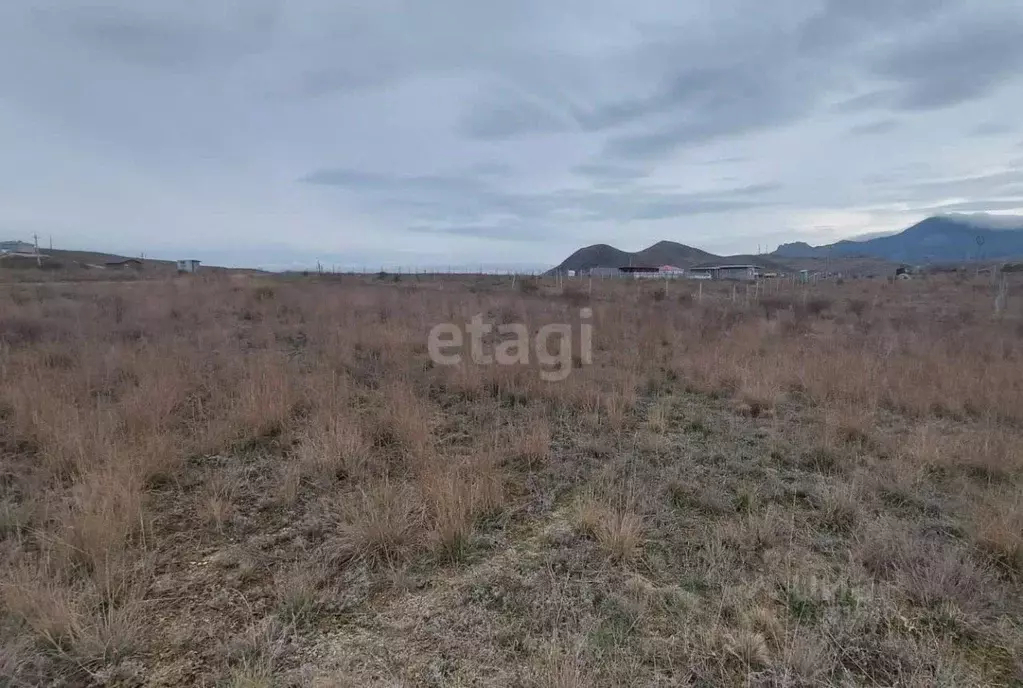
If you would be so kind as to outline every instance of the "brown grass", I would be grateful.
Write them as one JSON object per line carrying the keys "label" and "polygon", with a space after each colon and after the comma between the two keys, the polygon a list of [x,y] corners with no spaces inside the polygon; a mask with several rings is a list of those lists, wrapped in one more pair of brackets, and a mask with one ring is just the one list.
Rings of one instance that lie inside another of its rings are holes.
{"label": "brown grass", "polygon": [[605,504],[593,495],[587,495],[577,507],[576,519],[577,527],[585,534],[593,537],[604,552],[614,559],[621,561],[631,560],[636,556],[642,543],[643,529],[643,521],[639,515],[623,507],[615,507]]}
{"label": "brown grass", "polygon": [[414,489],[384,480],[331,500],[329,505],[339,511],[332,520],[336,519],[336,543],[341,561],[356,557],[362,557],[389,562],[404,556],[407,550],[415,547],[422,538],[423,505],[421,495]]}
{"label": "brown grass", "polygon": [[[1023,608],[1023,299],[1013,283],[1001,317],[993,319],[991,282],[936,278],[895,283],[865,281],[805,286],[769,281],[755,289],[714,283],[670,286],[607,281],[592,286],[490,278],[218,277],[0,287],[0,683],[7,685],[957,685],[1010,685],[1021,680]],[[593,364],[573,350],[573,370],[564,382],[543,382],[538,366],[435,365],[426,354],[427,332],[437,322],[465,323],[478,312],[494,323],[577,323],[582,306],[593,309]]]}

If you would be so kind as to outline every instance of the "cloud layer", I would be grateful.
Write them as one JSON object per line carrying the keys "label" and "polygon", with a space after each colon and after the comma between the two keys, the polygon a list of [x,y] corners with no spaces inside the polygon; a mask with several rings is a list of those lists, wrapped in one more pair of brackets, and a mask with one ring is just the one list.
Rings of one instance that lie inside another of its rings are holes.
{"label": "cloud layer", "polygon": [[1014,115],[1023,103],[1023,9],[1013,0],[798,0],[676,3],[662,0],[483,3],[469,0],[338,2],[323,0],[154,0],[144,3],[113,0],[71,8],[59,0],[0,4],[0,236],[53,235],[56,245],[155,255],[185,253],[221,262],[281,267],[293,265],[548,265],[583,244],[607,242],[632,250],[666,238],[729,254],[796,239],[817,242],[904,226],[929,214],[945,212],[1023,212],[1023,128]]}

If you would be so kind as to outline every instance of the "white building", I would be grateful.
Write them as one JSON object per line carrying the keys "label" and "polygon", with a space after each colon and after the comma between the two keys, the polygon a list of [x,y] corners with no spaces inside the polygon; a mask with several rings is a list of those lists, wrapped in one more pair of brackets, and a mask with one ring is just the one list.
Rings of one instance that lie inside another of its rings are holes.
{"label": "white building", "polygon": [[200,260],[190,259],[176,261],[178,273],[194,273],[198,271],[200,264]]}
{"label": "white building", "polygon": [[9,241],[0,241],[0,253],[33,253],[36,251],[34,244],[18,240],[11,240]]}
{"label": "white building", "polygon": [[757,279],[762,271],[759,267],[754,265],[745,264],[743,265],[728,265],[697,267],[690,269],[690,277],[700,279],[731,280],[751,281]]}
{"label": "white building", "polygon": [[680,279],[685,277],[686,273],[685,269],[671,265],[662,265],[659,269],[659,277],[666,279]]}
{"label": "white building", "polygon": [[621,272],[618,268],[604,267],[594,267],[584,271],[585,274],[591,277],[604,278],[610,278],[623,276]]}

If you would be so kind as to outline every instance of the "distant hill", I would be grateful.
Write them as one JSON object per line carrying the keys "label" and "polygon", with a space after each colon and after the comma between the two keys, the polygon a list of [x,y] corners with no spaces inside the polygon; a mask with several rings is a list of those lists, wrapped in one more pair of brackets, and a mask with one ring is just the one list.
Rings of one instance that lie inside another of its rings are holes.
{"label": "distant hill", "polygon": [[670,265],[683,268],[690,267],[698,263],[718,259],[718,256],[684,244],[670,241],[661,241],[632,255],[633,264],[658,266],[665,265]]}
{"label": "distant hill", "polygon": [[[127,260],[131,257],[97,252],[64,250],[57,249],[51,250],[41,249],[40,252],[59,262],[67,264],[79,263],[97,265],[104,265],[108,263],[117,263]],[[175,268],[175,261],[157,260],[147,258],[143,260],[145,265],[166,268]]]}
{"label": "distant hill", "polygon": [[[112,279],[115,273],[128,273],[143,277],[160,277],[177,274],[176,260],[131,257],[101,252],[41,248],[39,261],[31,253],[7,254],[0,253],[0,275],[10,275],[12,270],[21,273],[29,273],[41,270],[49,272],[57,271],[78,274],[88,272],[94,276],[109,275]],[[257,269],[228,268],[205,264],[200,268],[204,274],[225,272],[255,274],[264,272]]]}
{"label": "distant hill", "polygon": [[617,267],[630,264],[630,260],[635,255],[621,250],[606,244],[597,244],[577,250],[551,272],[563,272],[569,270],[581,271],[599,267]]}
{"label": "distant hill", "polygon": [[781,258],[815,258],[828,256],[828,246],[814,247],[804,241],[782,244],[771,255]]}
{"label": "distant hill", "polygon": [[632,265],[639,266],[655,266],[670,265],[683,268],[690,267],[698,263],[718,259],[713,254],[676,242],[662,241],[638,252],[627,252],[605,244],[599,244],[579,249],[551,271],[562,272],[570,270],[582,271],[600,267],[614,268]]}
{"label": "distant hill", "polygon": [[554,273],[569,271],[583,271],[599,267],[614,268],[632,265],[656,267],[667,265],[682,268],[728,264],[755,264],[770,270],[782,271],[786,269],[785,265],[767,256],[740,255],[736,256],[720,256],[680,243],[668,241],[661,241],[639,252],[627,252],[605,244],[594,245],[578,250],[550,272]]}
{"label": "distant hill", "polygon": [[950,263],[972,260],[997,260],[1023,257],[1023,218],[998,218],[997,229],[987,216],[947,216],[929,218],[898,233],[859,241],[845,240],[822,246],[811,246],[803,242],[783,244],[772,255],[778,259],[839,257],[846,256],[868,256],[894,262],[911,264]]}

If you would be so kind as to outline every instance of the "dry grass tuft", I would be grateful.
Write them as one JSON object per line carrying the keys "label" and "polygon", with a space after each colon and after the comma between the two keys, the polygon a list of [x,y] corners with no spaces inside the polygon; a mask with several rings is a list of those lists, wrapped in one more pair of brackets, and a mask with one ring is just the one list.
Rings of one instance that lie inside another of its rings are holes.
{"label": "dry grass tuft", "polygon": [[514,451],[525,462],[525,468],[532,470],[538,468],[548,459],[551,449],[551,433],[549,424],[546,419],[541,418],[520,429],[519,434],[515,441]]}
{"label": "dry grass tuft", "polygon": [[503,504],[503,489],[499,475],[488,457],[474,461],[448,467],[437,466],[423,477],[424,492],[431,528],[431,535],[443,558],[452,561],[459,561],[465,558],[471,545],[474,528],[477,519],[495,513]]}
{"label": "dry grass tuft", "polygon": [[228,685],[244,688],[254,688],[279,684],[278,672],[283,661],[287,654],[290,641],[291,629],[272,617],[250,624],[243,633],[223,644],[221,654],[225,662],[229,666]]}
{"label": "dry grass tuft", "polygon": [[72,587],[59,583],[45,572],[21,567],[0,588],[6,610],[27,628],[47,654],[55,658],[73,672],[78,669],[90,672],[104,666],[114,665],[141,651],[141,631],[147,622],[139,598],[134,595],[114,600],[92,587],[80,585]]}
{"label": "dry grass tuft", "polygon": [[602,550],[614,560],[627,561],[634,559],[638,554],[643,542],[644,523],[641,516],[624,508],[614,508],[600,501],[593,495],[588,495],[578,504],[575,516],[576,528],[584,534],[594,538]]}
{"label": "dry grass tuft", "polygon": [[360,426],[343,417],[328,418],[323,425],[314,429],[310,428],[300,439],[296,457],[305,474],[319,478],[356,480],[366,476],[371,458],[371,444],[364,436]]}
{"label": "dry grass tuft", "polygon": [[979,511],[975,523],[975,538],[979,547],[990,556],[1000,566],[1015,575],[1023,575],[1023,501],[1016,495],[1001,502],[997,502]]}
{"label": "dry grass tuft", "polygon": [[326,507],[332,511],[326,516],[337,528],[330,555],[332,559],[342,562],[354,558],[364,558],[376,562],[390,563],[400,560],[419,544],[422,538],[425,516],[422,495],[411,487],[383,480],[356,491],[331,499]]}
{"label": "dry grass tuft", "polygon": [[205,521],[216,528],[218,532],[223,532],[225,527],[230,523],[236,512],[235,501],[238,485],[230,478],[220,475],[215,475],[206,482],[199,496],[199,508]]}
{"label": "dry grass tuft", "polygon": [[747,671],[757,671],[770,665],[770,654],[767,642],[764,636],[756,632],[740,631],[732,635],[727,636],[725,640],[725,648],[728,654],[738,662]]}

